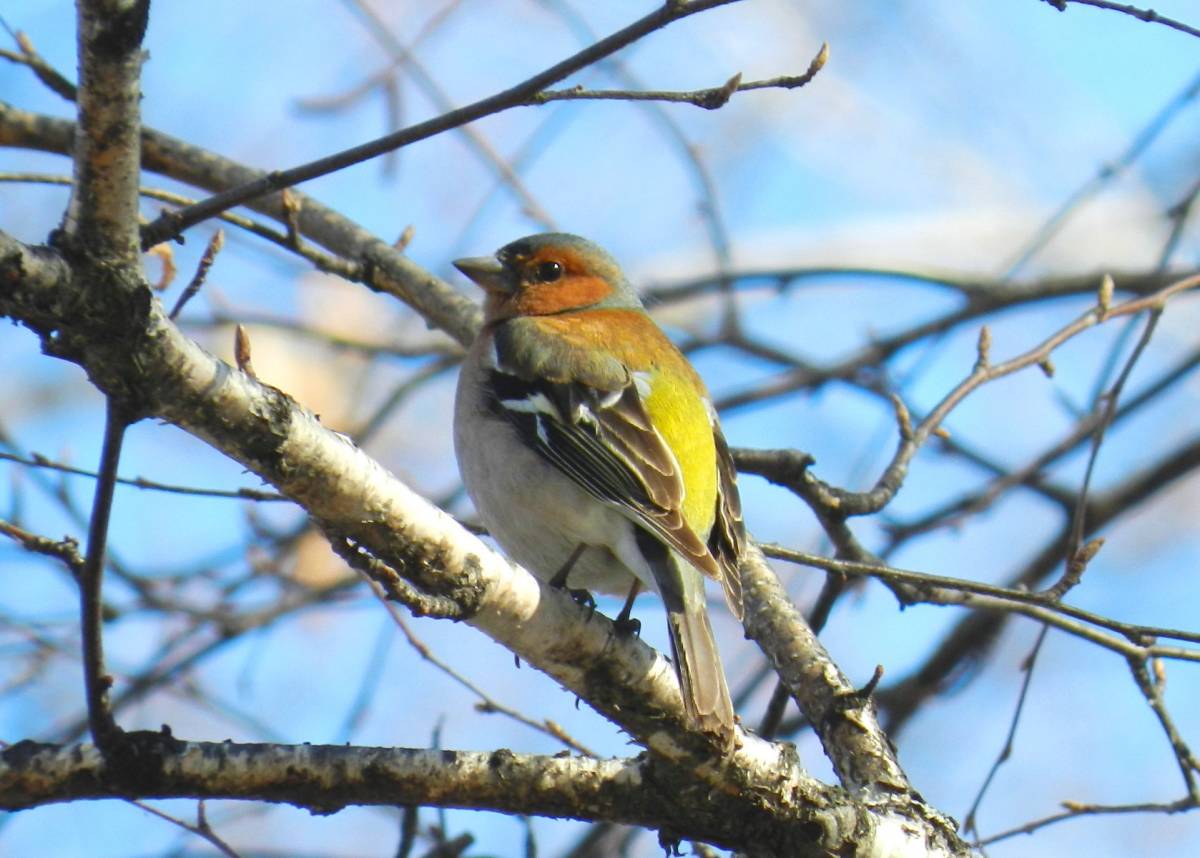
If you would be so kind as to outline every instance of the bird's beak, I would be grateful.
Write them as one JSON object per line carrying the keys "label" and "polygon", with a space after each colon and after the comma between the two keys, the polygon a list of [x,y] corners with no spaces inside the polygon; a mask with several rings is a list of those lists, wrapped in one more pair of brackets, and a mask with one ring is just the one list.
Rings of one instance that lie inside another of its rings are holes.
{"label": "bird's beak", "polygon": [[491,256],[463,258],[453,261],[453,265],[461,272],[489,294],[508,295],[514,291],[514,285],[508,271],[504,267],[496,258]]}

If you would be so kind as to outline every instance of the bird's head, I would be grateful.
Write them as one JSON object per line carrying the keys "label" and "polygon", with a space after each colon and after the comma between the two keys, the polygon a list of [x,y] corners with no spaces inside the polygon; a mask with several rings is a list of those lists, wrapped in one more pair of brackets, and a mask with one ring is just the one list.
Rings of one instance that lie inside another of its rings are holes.
{"label": "bird's head", "polygon": [[492,323],[519,316],[543,316],[590,308],[642,309],[642,304],[614,259],[596,244],[577,236],[564,233],[544,233],[523,238],[504,246],[491,257],[478,257],[455,260],[453,264],[486,292],[485,313],[488,322]]}

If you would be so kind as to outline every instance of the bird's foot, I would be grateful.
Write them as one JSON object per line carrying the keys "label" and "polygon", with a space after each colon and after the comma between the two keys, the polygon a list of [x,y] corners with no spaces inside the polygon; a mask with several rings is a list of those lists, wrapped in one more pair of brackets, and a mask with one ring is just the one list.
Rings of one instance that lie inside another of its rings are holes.
{"label": "bird's foot", "polygon": [[614,627],[618,636],[640,638],[641,623],[638,619],[626,616],[622,617],[618,616],[614,621]]}
{"label": "bird's foot", "polygon": [[589,591],[585,589],[579,589],[567,588],[566,591],[575,602],[588,610],[588,618],[589,622],[596,610],[596,601]]}

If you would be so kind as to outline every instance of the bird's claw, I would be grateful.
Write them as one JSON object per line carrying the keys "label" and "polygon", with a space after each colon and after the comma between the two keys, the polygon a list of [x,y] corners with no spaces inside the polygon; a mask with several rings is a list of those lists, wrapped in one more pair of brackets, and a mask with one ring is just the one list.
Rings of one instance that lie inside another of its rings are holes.
{"label": "bird's claw", "polygon": [[596,610],[596,601],[589,591],[585,589],[574,589],[568,588],[567,592],[576,603],[588,610],[588,620],[589,622]]}
{"label": "bird's claw", "polygon": [[618,617],[614,622],[614,627],[618,636],[640,638],[641,623],[639,619],[628,617]]}

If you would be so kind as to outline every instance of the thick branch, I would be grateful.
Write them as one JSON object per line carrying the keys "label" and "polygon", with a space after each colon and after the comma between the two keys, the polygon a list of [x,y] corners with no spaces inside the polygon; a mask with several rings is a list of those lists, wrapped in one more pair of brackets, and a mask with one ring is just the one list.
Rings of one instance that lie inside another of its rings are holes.
{"label": "thick branch", "polygon": [[746,633],[764,648],[778,673],[821,738],[843,784],[850,789],[886,794],[909,794],[912,789],[877,721],[870,696],[860,696],[834,663],[783,589],[756,545],[744,565],[743,576],[746,598]]}
{"label": "thick branch", "polygon": [[78,42],[80,81],[77,98],[79,121],[75,138],[75,182],[64,225],[65,239],[85,248],[90,255],[133,266],[139,258],[138,214],[140,163],[140,71],[142,59],[141,43],[147,24],[150,0],[89,0],[78,3]]}
{"label": "thick branch", "polygon": [[393,748],[181,742],[165,734],[130,734],[144,763],[136,773],[121,770],[121,761],[108,761],[93,745],[57,745],[22,742],[0,752],[0,806],[12,811],[64,800],[95,798],[228,798],[284,802],[327,814],[349,805],[419,805],[474,808],[580,818],[607,817],[639,824],[670,824],[669,809],[642,794],[644,761],[598,760],[585,757],[519,755],[504,751],[492,753]]}
{"label": "thick branch", "polygon": [[966,855],[925,843],[910,822],[881,806],[870,812],[841,791],[810,792],[782,789],[766,801],[746,803],[743,796],[710,790],[645,758],[596,760],[587,757],[522,755],[508,751],[474,752],[317,745],[288,745],[182,742],[162,734],[129,734],[128,757],[105,757],[92,745],[50,745],[24,741],[0,752],[0,807],[13,810],[66,800],[124,798],[208,798],[284,802],[326,815],[351,805],[454,807],[591,820],[609,820],[661,830],[664,841],[686,836],[742,850],[747,854],[820,858],[833,854],[867,857],[891,855],[937,856]]}

